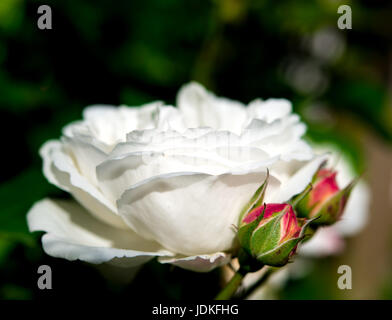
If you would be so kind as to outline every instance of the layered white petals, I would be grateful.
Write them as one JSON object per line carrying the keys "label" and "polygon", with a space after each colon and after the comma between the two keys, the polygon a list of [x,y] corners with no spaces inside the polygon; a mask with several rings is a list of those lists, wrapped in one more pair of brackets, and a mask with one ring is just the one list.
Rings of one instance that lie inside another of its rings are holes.
{"label": "layered white petals", "polygon": [[32,207],[28,214],[27,218],[30,231],[45,231],[46,233],[42,239],[43,247],[46,253],[52,256],[64,258],[68,260],[74,260],[78,259],[92,263],[98,263],[107,262],[117,258],[128,258],[130,266],[143,263],[156,256],[169,256],[172,254],[163,248],[158,244],[140,237],[130,230],[120,230],[112,227],[94,218],[79,205],[75,201],[69,200],[55,201],[47,199],[38,202]]}
{"label": "layered white petals", "polygon": [[60,188],[71,193],[90,213],[99,219],[112,226],[123,229],[128,229],[121,217],[116,214],[117,210],[114,203],[110,202],[100,191],[95,185],[84,176],[80,172],[77,168],[74,161],[64,150],[63,144],[57,141],[49,141],[41,148],[40,152],[44,162],[44,173],[48,180]]}
{"label": "layered white petals", "polygon": [[[85,109],[82,120],[72,123],[65,127],[60,141],[50,141],[41,148],[45,175],[50,182],[70,193],[91,215],[81,211],[76,204],[70,207],[48,202],[38,203],[29,215],[29,225],[32,230],[40,229],[48,232],[43,238],[45,251],[55,256],[94,262],[128,260],[143,261],[154,255],[164,256],[159,260],[163,263],[170,263],[193,270],[208,271],[227,262],[236,241],[235,228],[238,224],[238,216],[243,206],[263,182],[269,169],[270,181],[265,201],[285,201],[305,188],[320,163],[321,158],[313,159],[312,149],[301,139],[307,127],[293,114],[290,102],[284,99],[254,100],[247,106],[239,102],[215,96],[198,84],[192,83],[180,89],[177,99],[177,108],[156,102],[139,107],[92,106]],[[94,230],[97,224],[106,226],[110,231],[102,238]],[[52,222],[48,228],[42,219],[57,221],[69,226],[69,232]],[[84,219],[94,221],[90,228],[76,217],[84,213]],[[157,246],[151,249],[139,246],[143,242]],[[128,243],[115,244],[120,234]],[[56,212],[49,218],[49,211]],[[129,232],[129,240],[124,234]]]}
{"label": "layered white petals", "polygon": [[[159,138],[159,143],[147,143],[143,144],[129,143],[118,146],[108,158],[97,167],[97,174],[101,189],[113,199],[118,199],[127,188],[151,177],[182,172],[204,173],[210,175],[218,175],[230,172],[244,170],[248,168],[262,166],[266,168],[280,159],[276,157],[271,157],[262,149],[241,144],[227,131],[213,134],[209,133],[198,138],[190,139],[176,133],[171,133],[167,139]],[[166,142],[173,139],[177,142]]]}
{"label": "layered white petals", "polygon": [[[127,190],[118,201],[119,213],[135,231],[150,239],[156,240],[170,250],[185,255],[192,255],[209,254],[217,252],[230,250],[234,245],[236,232],[235,227],[238,223],[238,214],[249,199],[249,195],[253,194],[266,178],[266,171],[239,174],[226,174],[217,176],[193,173],[183,173],[159,176],[143,182]],[[269,187],[273,190],[278,188],[279,182],[271,176]]]}
{"label": "layered white petals", "polygon": [[193,128],[200,127],[210,127],[219,130],[227,130],[235,133],[240,134],[244,123],[247,119],[246,111],[242,103],[224,98],[217,97],[208,91],[200,85],[196,83],[192,83],[182,87],[178,94],[177,101],[177,105],[183,114],[187,127]]}
{"label": "layered white petals", "polygon": [[260,99],[256,99],[249,104],[247,111],[249,118],[260,119],[265,121],[268,123],[275,121],[275,120],[283,118],[291,114],[292,110],[291,102],[285,99],[270,99],[263,101]]}
{"label": "layered white petals", "polygon": [[139,107],[129,107],[123,106],[117,107],[106,105],[94,105],[86,108],[83,113],[83,120],[74,122],[65,127],[63,131],[64,136],[84,138],[87,141],[100,147],[105,151],[110,151],[116,144],[124,141],[127,133],[133,130],[140,130],[154,128],[158,122],[157,111],[162,106],[162,102],[155,102]]}
{"label": "layered white petals", "polygon": [[282,185],[279,191],[273,198],[272,202],[277,203],[283,203],[287,201],[296,195],[302,192],[306,187],[311,182],[314,175],[320,167],[322,163],[328,159],[328,155],[321,155],[306,164],[288,179],[282,183]]}
{"label": "layered white petals", "polygon": [[242,103],[224,98],[218,97],[209,92],[197,83],[192,83],[183,87],[178,94],[177,103],[178,107],[183,114],[185,123],[191,128],[202,127],[210,127],[218,131],[228,131],[240,136],[242,145],[249,145],[256,146],[267,152],[272,156],[278,154],[282,155],[287,154],[287,160],[295,159],[302,160],[309,160],[311,157],[311,148],[300,139],[306,129],[305,125],[299,121],[299,116],[291,114],[292,107],[290,101],[283,99],[271,99],[264,101],[259,99],[252,102],[246,108]]}

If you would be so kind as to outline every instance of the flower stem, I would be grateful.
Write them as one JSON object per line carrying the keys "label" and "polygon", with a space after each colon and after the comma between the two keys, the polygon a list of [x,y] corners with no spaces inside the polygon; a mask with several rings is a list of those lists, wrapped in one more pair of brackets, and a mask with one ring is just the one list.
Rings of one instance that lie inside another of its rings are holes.
{"label": "flower stem", "polygon": [[259,280],[251,286],[244,292],[240,293],[242,294],[237,297],[240,299],[244,299],[248,297],[259,288],[263,284],[268,280],[272,273],[276,271],[277,270],[276,268],[266,267],[267,268],[268,268]]}
{"label": "flower stem", "polygon": [[227,300],[231,298],[235,293],[240,285],[242,281],[242,280],[246,274],[246,272],[245,272],[240,268],[234,275],[226,286],[226,287],[221,290],[219,294],[215,297],[215,300]]}

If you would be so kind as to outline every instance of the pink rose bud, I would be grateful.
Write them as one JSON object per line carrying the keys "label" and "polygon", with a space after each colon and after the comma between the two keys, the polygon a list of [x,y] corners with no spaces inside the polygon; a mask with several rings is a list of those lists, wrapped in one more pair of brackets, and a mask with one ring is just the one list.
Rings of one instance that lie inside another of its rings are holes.
{"label": "pink rose bud", "polygon": [[246,215],[243,219],[238,232],[239,241],[244,251],[261,263],[265,265],[276,266],[284,266],[295,252],[299,242],[304,239],[305,231],[309,221],[305,219],[297,219],[291,204],[283,204],[267,204],[263,206],[256,207]]}
{"label": "pink rose bud", "polygon": [[294,201],[295,203],[294,207],[298,215],[299,216],[309,218],[317,218],[311,223],[314,225],[329,225],[334,223],[341,217],[350,194],[355,184],[355,180],[343,189],[340,189],[336,181],[337,172],[327,169],[321,168],[315,175],[312,182],[314,187],[310,191],[308,189],[303,197],[298,201]]}

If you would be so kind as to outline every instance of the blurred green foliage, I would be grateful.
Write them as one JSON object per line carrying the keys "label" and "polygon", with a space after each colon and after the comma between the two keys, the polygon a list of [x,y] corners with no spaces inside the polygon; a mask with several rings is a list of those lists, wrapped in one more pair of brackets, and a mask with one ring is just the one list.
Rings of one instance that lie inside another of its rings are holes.
{"label": "blurred green foliage", "polygon": [[[47,140],[59,137],[63,125],[80,117],[82,109],[87,105],[97,103],[138,105],[156,99],[172,103],[179,86],[191,80],[199,81],[218,94],[246,102],[257,97],[287,97],[309,125],[309,138],[316,141],[331,141],[342,146],[354,161],[354,166],[361,172],[365,166],[357,128],[347,124],[347,119],[356,119],[362,127],[370,129],[387,141],[392,141],[392,115],[388,90],[392,83],[387,74],[392,64],[392,9],[390,1],[344,1],[353,8],[353,30],[337,30],[337,8],[343,1],[317,0],[250,1],[246,0],[171,0],[125,1],[89,0],[68,1],[0,0],[0,108],[3,169],[0,174],[0,298],[28,298],[46,296],[35,289],[36,267],[45,262],[54,265],[58,273],[72,273],[75,279],[84,279],[84,288],[79,294],[94,294],[94,288],[105,288],[110,294],[117,291],[101,281],[98,273],[90,272],[94,268],[79,262],[74,264],[45,256],[40,246],[39,237],[28,232],[25,217],[30,205],[48,195],[67,196],[48,184],[42,175],[38,149]],[[174,298],[200,296],[204,284],[214,296],[217,272],[202,276],[175,269],[176,278],[171,268],[151,262],[141,271],[142,279],[153,279],[157,285],[156,295]],[[40,4],[50,5],[53,12],[53,30],[38,30],[37,25],[37,10]],[[284,298],[309,297],[309,279],[285,293]],[[57,280],[65,295],[73,284]],[[320,289],[317,298],[332,298],[330,291]],[[133,286],[143,286],[142,280],[136,280]],[[189,291],[189,285],[196,286],[199,290]]]}

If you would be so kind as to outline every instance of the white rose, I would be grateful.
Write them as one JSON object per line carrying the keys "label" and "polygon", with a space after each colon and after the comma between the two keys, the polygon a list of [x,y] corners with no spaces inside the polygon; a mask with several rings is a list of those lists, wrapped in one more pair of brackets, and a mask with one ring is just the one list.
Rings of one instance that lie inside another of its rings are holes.
{"label": "white rose", "polygon": [[49,141],[41,149],[45,175],[50,182],[70,193],[77,201],[62,201],[45,199],[35,204],[28,214],[28,224],[31,231],[46,231],[42,239],[43,247],[47,254],[72,260],[78,259],[92,263],[113,262],[136,266],[158,256],[161,263],[171,263],[195,271],[208,271],[229,261],[231,251],[237,242],[235,229],[241,209],[265,179],[267,168],[270,172],[270,182],[265,200],[269,202],[284,202],[304,189],[325,157],[313,157],[311,149],[301,138],[306,129],[297,115],[291,113],[291,104],[285,99],[256,100],[246,106],[238,102],[214,96],[195,82],[180,89],[177,99],[177,108],[157,102],[137,108],[128,107],[92,106],[84,111],[83,120],[72,123],[64,128],[61,140]]}

